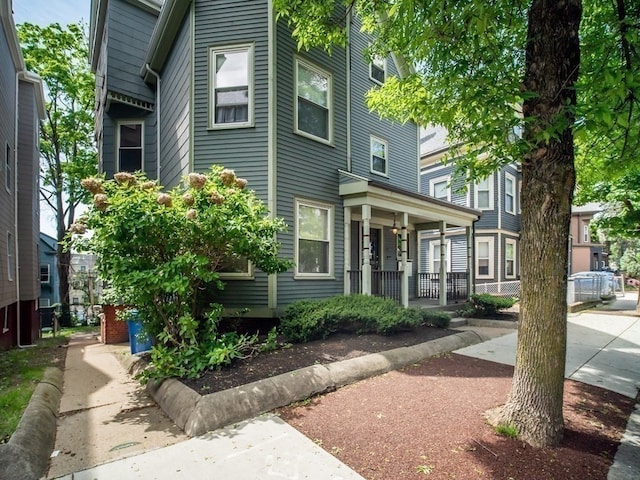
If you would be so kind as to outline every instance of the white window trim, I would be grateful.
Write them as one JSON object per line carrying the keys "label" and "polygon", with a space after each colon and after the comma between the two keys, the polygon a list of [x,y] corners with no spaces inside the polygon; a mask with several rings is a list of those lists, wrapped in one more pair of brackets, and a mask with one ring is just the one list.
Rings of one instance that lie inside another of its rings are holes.
{"label": "white window trim", "polygon": [[446,175],[435,178],[429,180],[429,188],[430,196],[435,197],[434,192],[435,194],[434,188],[436,184],[446,181],[447,183],[447,201],[451,202],[451,193],[450,176]]}
{"label": "white window trim", "polygon": [[116,172],[121,172],[120,157],[120,138],[121,134],[120,127],[123,125],[141,125],[141,166],[140,171],[143,172],[145,171],[145,124],[144,120],[138,119],[129,119],[125,120],[121,120],[116,123]]}
{"label": "white window trim", "polygon": [[219,277],[230,280],[252,280],[255,278],[254,271],[254,267],[251,261],[249,259],[248,264],[248,270],[244,272],[218,272]]}
{"label": "white window trim", "polygon": [[[494,253],[495,237],[475,237],[475,261],[474,259],[475,267],[475,279],[493,279],[495,270],[494,263]],[[479,243],[483,243],[486,242],[489,244],[489,274],[485,275],[479,275],[479,268],[478,247]]]}
{"label": "white window trim", "polygon": [[[389,153],[388,142],[376,136],[372,135],[370,137],[370,171],[371,173],[383,176],[388,177],[389,158]],[[373,169],[373,145],[374,141],[380,143],[384,145],[385,159],[384,157],[385,163],[385,171],[383,172],[378,171]]]}
{"label": "white window trim", "polygon": [[521,214],[521,205],[522,185],[522,180],[518,180],[517,195],[517,210],[518,214]]}
{"label": "white window trim", "polygon": [[[429,242],[429,268],[431,273],[439,273],[441,270],[435,271],[434,266],[434,254],[435,246],[440,244],[440,239]],[[450,273],[451,271],[451,244],[450,239],[445,239],[446,257],[446,267],[445,272]],[[440,261],[440,258],[437,259]]]}
{"label": "white window trim", "polygon": [[383,85],[384,81],[386,81],[388,71],[387,68],[387,58],[386,57],[382,58],[382,64],[383,62],[382,68],[384,76],[384,78],[383,82],[381,82],[375,78],[374,77],[372,72],[374,67],[373,58],[369,64],[369,78],[375,83],[379,85]]}
{"label": "white window trim", "polygon": [[[42,267],[46,267],[47,269],[47,281],[45,282],[41,280],[40,284],[50,284],[51,282],[51,273],[50,264],[40,264],[40,270],[42,270]],[[42,272],[40,272],[40,277],[42,277]]]}
{"label": "white window trim", "polygon": [[[209,47],[209,99],[208,103],[209,113],[209,129],[229,129],[254,127],[255,123],[254,110],[254,85],[255,81],[254,70],[254,43]],[[236,53],[234,52],[247,51],[248,55],[247,64],[248,62],[248,114],[246,122],[228,123],[215,123],[216,114],[215,109],[215,60],[215,55],[221,53]]]}
{"label": "white window trim", "polygon": [[[515,239],[505,238],[505,249],[504,268],[504,272],[505,278],[510,279],[515,279],[517,276],[517,269],[518,265],[517,263],[518,259],[517,250],[517,242]],[[514,274],[510,275],[506,272],[508,271],[507,266],[507,261],[509,260],[507,256],[507,245],[513,245],[513,273]]]}
{"label": "white window trim", "polygon": [[479,190],[478,187],[478,183],[474,184],[474,207],[479,210],[484,211],[490,211],[494,209],[494,177],[493,173],[487,177],[487,181],[489,186],[488,190],[489,194],[489,206],[486,208],[480,208],[478,205],[479,200],[478,199],[478,194]]}
{"label": "white window trim", "polygon": [[15,257],[14,240],[11,232],[7,232],[7,265],[8,281],[14,281],[14,275],[15,277],[14,270],[16,261]]}
{"label": "white window trim", "polygon": [[[294,133],[328,145],[333,145],[333,88],[332,75],[327,71],[309,62],[298,57],[295,57],[294,68]],[[313,135],[298,128],[298,76],[299,64],[310,70],[312,70],[326,77],[328,86],[327,102],[328,114],[328,139]]]}
{"label": "white window trim", "polygon": [[[505,192],[504,190],[505,199],[504,203],[505,207],[505,212],[510,214],[515,215],[516,209],[516,194],[517,186],[515,176],[509,173],[505,172]],[[507,204],[506,199],[510,194],[512,197],[512,210],[507,210]],[[510,193],[507,189],[507,179],[511,179],[512,189]]]}
{"label": "white window trim", "polygon": [[[333,225],[334,219],[335,209],[334,205],[302,199],[296,198],[294,202],[295,229],[294,242],[294,257],[296,264],[295,269],[294,278],[299,279],[334,279],[334,252],[335,248],[334,229]],[[324,209],[328,211],[327,221],[329,248],[328,269],[328,273],[307,273],[298,271],[299,255],[299,231],[298,212],[301,205],[314,208]]]}
{"label": "white window trim", "polygon": [[13,173],[12,164],[12,160],[11,149],[8,141],[5,146],[5,157],[4,163],[5,163],[4,167],[5,173],[5,188],[8,193],[12,193],[12,171]]}

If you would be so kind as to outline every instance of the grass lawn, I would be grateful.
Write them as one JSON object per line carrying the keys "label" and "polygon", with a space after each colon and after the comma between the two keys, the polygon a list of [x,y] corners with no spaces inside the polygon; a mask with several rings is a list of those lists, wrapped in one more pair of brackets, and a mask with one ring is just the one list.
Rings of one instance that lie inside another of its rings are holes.
{"label": "grass lawn", "polygon": [[37,342],[36,346],[22,349],[18,348],[6,351],[0,352],[0,443],[6,443],[16,428],[37,384],[41,380],[45,367],[54,366],[63,369],[66,356],[66,346],[72,333],[79,331],[95,330],[96,327],[62,328],[54,338],[51,333],[44,334],[42,339]]}

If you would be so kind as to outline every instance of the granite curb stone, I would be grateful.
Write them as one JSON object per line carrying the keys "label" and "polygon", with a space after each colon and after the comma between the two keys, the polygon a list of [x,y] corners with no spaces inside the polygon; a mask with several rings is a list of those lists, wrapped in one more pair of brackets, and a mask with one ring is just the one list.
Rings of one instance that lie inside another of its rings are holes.
{"label": "granite curb stone", "polygon": [[0,446],[0,477],[15,480],[38,480],[46,471],[55,440],[58,405],[62,394],[63,374],[59,368],[50,367],[44,370],[43,379],[39,382],[15,431],[8,442]]}
{"label": "granite curb stone", "polygon": [[[201,396],[192,389],[174,379],[168,379],[158,383],[148,382],[147,390],[165,413],[190,436],[196,436],[258,415],[269,411],[360,380],[395,370],[435,355],[478,343],[483,340],[473,331],[465,331],[411,347],[403,347],[381,353],[377,353],[324,365],[315,365],[226,390]],[[132,362],[129,370],[141,367],[138,362]]]}

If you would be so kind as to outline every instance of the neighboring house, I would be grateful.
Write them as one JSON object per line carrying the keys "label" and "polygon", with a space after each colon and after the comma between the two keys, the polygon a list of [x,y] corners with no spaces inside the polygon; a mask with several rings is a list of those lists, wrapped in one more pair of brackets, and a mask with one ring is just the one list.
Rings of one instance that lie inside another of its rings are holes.
{"label": "neighboring house", "polygon": [[[294,300],[360,292],[393,297],[404,305],[418,296],[418,231],[446,225],[469,230],[480,212],[420,194],[418,131],[417,125],[386,122],[366,109],[364,93],[398,72],[391,57],[367,62],[362,53],[369,43],[356,19],[346,13],[341,17],[350,28],[347,48],[335,47],[331,56],[318,49],[299,53],[286,23],[276,21],[270,0],[226,0],[216,1],[92,0],[90,39],[90,61],[96,76],[96,132],[101,170],[109,176],[120,170],[142,170],[168,188],[175,185],[190,171],[205,171],[213,164],[223,165],[249,181],[249,186],[268,206],[272,215],[282,217],[290,228],[278,236],[282,255],[294,259],[295,267],[283,274],[269,276],[247,264],[222,276],[227,282],[221,301],[227,308],[250,307],[252,316],[271,316]],[[443,288],[440,303],[447,300]],[[444,286],[445,278],[435,280]]]}
{"label": "neighboring house", "polygon": [[58,274],[57,265],[57,240],[49,235],[40,232],[39,257],[40,279],[40,290],[39,309],[52,307],[60,303]]}
{"label": "neighboring house", "polygon": [[439,231],[422,232],[420,239],[420,272],[437,272],[444,256],[447,272],[466,272],[471,258],[475,290],[493,293],[509,292],[510,283],[520,279],[519,243],[521,223],[520,209],[521,172],[517,165],[506,165],[480,182],[465,186],[462,180],[453,181],[453,172],[455,168],[455,160],[444,163],[444,159],[451,149],[447,142],[447,131],[441,127],[430,127],[423,130],[421,136],[421,188],[423,193],[457,205],[473,208],[482,212],[482,216],[474,225],[472,243],[464,230],[453,226],[447,229],[443,249]]}
{"label": "neighboring house", "polygon": [[70,303],[71,313],[78,321],[83,323],[95,316],[94,306],[101,304],[102,286],[102,282],[98,279],[96,269],[96,256],[92,254],[72,253],[70,261],[70,270],[69,274],[70,280]]}
{"label": "neighboring house", "polygon": [[596,271],[605,270],[609,268],[608,253],[604,251],[604,244],[600,243],[597,238],[592,238],[590,227],[590,223],[595,215],[601,212],[602,208],[597,203],[590,203],[583,206],[573,206],[571,211],[570,232],[569,242],[570,256],[569,274],[586,271]]}
{"label": "neighboring house", "polygon": [[40,292],[38,254],[39,232],[39,121],[45,114],[43,86],[40,78],[26,69],[15,27],[10,0],[0,0],[0,258],[0,349],[6,349],[16,345],[31,344],[40,334],[37,302]]}

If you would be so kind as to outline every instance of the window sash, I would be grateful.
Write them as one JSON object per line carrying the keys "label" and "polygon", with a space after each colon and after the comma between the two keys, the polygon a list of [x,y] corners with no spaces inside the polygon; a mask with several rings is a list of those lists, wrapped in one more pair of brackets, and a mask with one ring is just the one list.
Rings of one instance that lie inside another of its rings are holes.
{"label": "window sash", "polygon": [[515,252],[516,246],[514,241],[507,240],[505,246],[505,277],[509,277],[511,278],[516,276],[515,268]]}
{"label": "window sash", "polygon": [[508,173],[505,177],[505,211],[509,213],[515,213],[515,180]]}
{"label": "window sash", "polygon": [[490,176],[476,183],[475,191],[476,195],[476,208],[483,210],[487,210],[492,209],[492,176]]}
{"label": "window sash", "polygon": [[442,181],[440,182],[434,183],[433,188],[433,196],[438,199],[442,199],[447,200],[448,198],[448,189],[447,185],[449,183],[446,181]]}
{"label": "window sash", "polygon": [[250,120],[250,98],[251,66],[252,56],[251,47],[241,47],[233,49],[222,49],[212,51],[212,63],[215,67],[212,73],[212,80],[213,90],[212,94],[214,115],[212,121],[212,125],[247,124]]}
{"label": "window sash", "polygon": [[494,240],[490,238],[477,238],[475,244],[476,278],[494,278],[493,267],[493,250]]}
{"label": "window sash", "polygon": [[45,264],[40,266],[40,282],[46,284],[50,283],[50,266],[47,264]]}
{"label": "window sash", "polygon": [[387,143],[379,139],[372,137],[370,142],[371,156],[371,163],[370,167],[372,172],[379,173],[385,175],[388,173],[387,166]]}
{"label": "window sash", "polygon": [[297,220],[296,224],[297,246],[296,273],[305,276],[328,276],[332,274],[332,267],[331,262],[332,254],[331,233],[332,211],[331,207],[298,202],[297,207]]}
{"label": "window sash", "polygon": [[384,83],[386,76],[386,59],[377,55],[372,58],[370,65],[370,78],[380,84]]}
{"label": "window sash", "polygon": [[332,133],[331,128],[331,104],[332,86],[331,75],[297,59],[296,64],[296,110],[295,114],[296,132],[306,134],[327,142],[331,142]]}
{"label": "window sash", "polygon": [[144,133],[143,122],[127,122],[118,124],[118,171],[124,171],[128,172],[141,171],[143,168],[143,153],[144,143],[143,144]]}

